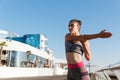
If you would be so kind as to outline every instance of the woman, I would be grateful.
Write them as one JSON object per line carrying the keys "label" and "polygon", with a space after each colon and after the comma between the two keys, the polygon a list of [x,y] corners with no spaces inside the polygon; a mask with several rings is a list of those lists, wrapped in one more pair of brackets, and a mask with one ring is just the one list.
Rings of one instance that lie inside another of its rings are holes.
{"label": "woman", "polygon": [[112,34],[109,32],[105,32],[107,31],[103,30],[99,33],[98,34],[86,35],[80,35],[79,33],[81,25],[81,21],[76,19],[73,19],[69,21],[69,26],[68,24],[69,32],[70,33],[66,34],[65,39],[65,43],[66,57],[68,65],[68,72],[67,79],[70,80],[90,80],[88,74],[88,73],[85,68],[85,66],[82,60],[82,56],[84,52],[84,55],[87,61],[89,61],[91,58],[91,52],[90,52],[88,40],[94,39],[97,38],[107,38],[111,37]]}

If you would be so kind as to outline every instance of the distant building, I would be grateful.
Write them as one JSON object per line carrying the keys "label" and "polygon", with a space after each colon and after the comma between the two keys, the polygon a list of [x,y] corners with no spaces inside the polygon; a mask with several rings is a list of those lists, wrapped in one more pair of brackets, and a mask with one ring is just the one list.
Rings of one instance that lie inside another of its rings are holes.
{"label": "distant building", "polygon": [[44,65],[46,65],[50,67],[53,64],[50,64],[52,60],[51,59],[50,57],[54,56],[53,55],[53,51],[48,48],[48,43],[47,45],[48,39],[42,34],[26,34],[22,36],[20,36],[14,33],[9,32],[5,30],[0,30],[0,43],[5,42],[7,46],[3,48],[3,53],[8,54],[6,61],[8,66],[17,67],[24,66],[24,65],[28,66],[25,64],[29,62],[30,64],[29,66],[33,65],[31,64],[36,64],[37,67],[44,67]]}
{"label": "distant building", "polygon": [[[53,56],[53,52],[48,46],[48,39],[42,34],[27,34],[20,36],[14,33],[9,32],[5,30],[0,30],[0,50],[1,48],[0,55],[0,68],[2,67],[9,67],[9,69],[7,68],[7,70],[4,68],[6,72],[5,73],[3,69],[0,69],[0,70],[1,74],[4,74],[0,76],[1,78],[1,76],[5,75],[5,79],[7,75],[13,76],[17,76],[13,74],[16,74],[20,76],[29,76],[27,75],[31,76],[36,75],[34,76],[51,75],[62,75],[67,73],[67,69],[66,60],[56,58]],[[16,67],[18,68],[15,68]],[[36,69],[33,69],[34,68]]]}
{"label": "distant building", "polygon": [[21,42],[29,45],[34,47],[43,51],[47,51],[48,45],[47,47],[47,42],[48,40],[44,35],[40,34],[26,34],[21,37],[7,37],[5,38],[9,39]]}

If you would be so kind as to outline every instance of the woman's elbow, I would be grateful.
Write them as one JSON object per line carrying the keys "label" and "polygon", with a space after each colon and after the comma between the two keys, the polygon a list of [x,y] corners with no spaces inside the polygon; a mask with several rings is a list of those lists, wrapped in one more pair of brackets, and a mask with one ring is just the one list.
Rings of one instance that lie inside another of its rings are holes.
{"label": "woman's elbow", "polygon": [[87,61],[90,61],[92,59],[90,58],[86,58]]}
{"label": "woman's elbow", "polygon": [[92,59],[90,58],[85,59],[88,61],[89,61]]}
{"label": "woman's elbow", "polygon": [[86,60],[89,61],[91,60],[91,55],[85,55]]}

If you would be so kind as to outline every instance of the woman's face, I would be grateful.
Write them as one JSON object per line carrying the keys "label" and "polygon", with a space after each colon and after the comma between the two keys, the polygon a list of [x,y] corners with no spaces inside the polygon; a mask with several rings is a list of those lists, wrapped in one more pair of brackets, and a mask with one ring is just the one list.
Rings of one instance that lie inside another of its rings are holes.
{"label": "woman's face", "polygon": [[79,24],[76,22],[71,22],[68,27],[69,27],[69,32],[72,33],[78,33],[80,28]]}

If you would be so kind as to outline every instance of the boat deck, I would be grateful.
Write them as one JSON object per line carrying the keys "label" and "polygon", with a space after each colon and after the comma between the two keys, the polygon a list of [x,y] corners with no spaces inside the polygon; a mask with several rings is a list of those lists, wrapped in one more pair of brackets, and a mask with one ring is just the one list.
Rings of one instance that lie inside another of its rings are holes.
{"label": "boat deck", "polygon": [[8,78],[0,78],[0,80],[57,80],[55,79],[60,80],[67,80],[67,79],[66,75],[57,75],[55,76],[41,76],[35,77],[37,76],[33,77],[20,77]]}

